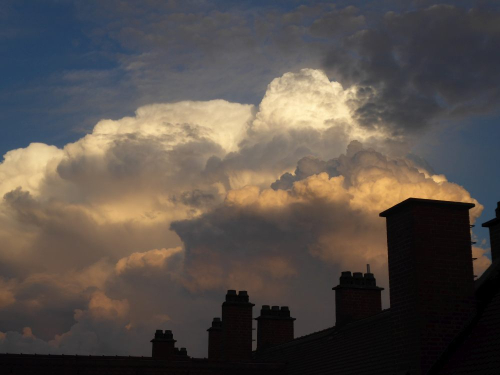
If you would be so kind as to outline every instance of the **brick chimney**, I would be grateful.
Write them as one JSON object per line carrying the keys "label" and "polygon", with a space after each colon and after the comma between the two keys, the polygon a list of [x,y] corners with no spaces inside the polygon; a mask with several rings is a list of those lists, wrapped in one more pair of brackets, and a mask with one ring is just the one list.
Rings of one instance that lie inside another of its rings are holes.
{"label": "brick chimney", "polygon": [[175,360],[178,361],[186,361],[190,360],[190,358],[187,353],[187,349],[184,347],[180,348],[175,348]]}
{"label": "brick chimney", "polygon": [[250,303],[247,291],[240,291],[237,295],[235,290],[228,290],[225,301],[222,305],[223,339],[223,359],[227,361],[251,361],[252,353],[252,311],[254,304]]}
{"label": "brick chimney", "polygon": [[336,326],[341,326],[357,320],[362,319],[376,314],[382,311],[381,300],[381,291],[384,289],[376,286],[376,280],[373,274],[369,272],[369,265],[368,272],[363,275],[361,272],[355,272],[352,276],[350,271],[346,271],[342,272],[340,278],[338,286],[331,289],[335,290],[336,314]]}
{"label": "brick chimney", "polygon": [[489,230],[490,236],[491,254],[493,263],[496,259],[500,259],[500,202],[498,202],[497,207],[495,211],[496,217],[489,221],[482,224],[482,227],[487,227]]}
{"label": "brick chimney", "polygon": [[387,218],[387,231],[391,314],[393,321],[394,346],[398,370],[414,374],[425,374],[473,315],[475,309],[474,294],[474,285],[469,218],[469,211],[475,204],[410,198],[381,213],[379,216]]}
{"label": "brick chimney", "polygon": [[272,306],[272,308],[268,305],[263,305],[259,317],[256,318],[257,322],[257,350],[266,348],[286,342],[290,341],[294,339],[294,324],[295,318],[290,317],[290,309],[286,306]]}
{"label": "brick chimney", "polygon": [[154,339],[151,340],[152,346],[152,356],[154,359],[158,359],[173,360],[176,354],[175,345],[176,340],[173,339],[172,331],[168,330],[163,331],[161,330],[156,330],[155,334]]}
{"label": "brick chimney", "polygon": [[222,360],[223,340],[223,330],[221,318],[213,318],[211,327],[207,331],[209,332],[208,351],[208,360]]}

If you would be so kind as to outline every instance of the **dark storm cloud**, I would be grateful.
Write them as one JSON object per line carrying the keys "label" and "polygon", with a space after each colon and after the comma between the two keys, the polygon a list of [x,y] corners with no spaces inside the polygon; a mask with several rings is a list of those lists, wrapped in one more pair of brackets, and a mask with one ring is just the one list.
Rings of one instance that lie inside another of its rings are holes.
{"label": "dark storm cloud", "polygon": [[357,96],[353,101],[356,118],[366,127],[389,127],[394,134],[402,135],[415,133],[447,115],[460,119],[468,115],[493,110],[498,103],[500,96],[500,73],[498,69],[500,62],[500,12],[490,9],[470,9],[444,5],[433,5],[428,8],[405,13],[388,12],[378,27],[367,28],[348,37],[343,42],[342,47],[330,50],[325,62],[325,68],[345,84],[350,85],[356,84],[360,87]]}
{"label": "dark storm cloud", "polygon": [[[143,2],[116,1],[90,5],[86,2],[78,2],[78,16],[87,22],[99,20],[101,26],[88,29],[87,34],[117,66],[107,71],[106,89],[98,76],[84,81],[77,79],[80,75],[95,74],[91,71],[65,72],[60,90],[75,101],[75,108],[84,102],[96,109],[108,102],[108,113],[123,105],[136,106],[155,101],[169,101],[183,99],[203,99],[219,97],[244,102],[256,102],[270,80],[286,71],[295,71],[304,67],[325,67],[331,79],[340,81],[345,87],[357,85],[356,95],[351,99],[352,114],[365,128],[390,130],[393,136],[411,137],[433,124],[452,118],[461,119],[472,114],[488,112],[493,109],[499,97],[498,89],[500,76],[496,68],[500,61],[498,49],[500,12],[487,1],[483,7],[471,7],[470,2],[457,2],[455,6],[416,2],[409,6],[393,5],[396,11],[391,12],[388,4],[374,1],[359,9],[346,3],[337,5],[318,2],[286,7],[279,3],[256,6],[237,4],[222,7],[223,2]],[[86,99],[86,92],[98,93]]]}
{"label": "dark storm cloud", "polygon": [[315,36],[327,37],[331,37],[337,34],[343,34],[357,30],[365,24],[365,17],[360,12],[358,8],[351,6],[349,6],[343,9],[335,9],[324,14],[313,22],[310,27],[311,34]]}

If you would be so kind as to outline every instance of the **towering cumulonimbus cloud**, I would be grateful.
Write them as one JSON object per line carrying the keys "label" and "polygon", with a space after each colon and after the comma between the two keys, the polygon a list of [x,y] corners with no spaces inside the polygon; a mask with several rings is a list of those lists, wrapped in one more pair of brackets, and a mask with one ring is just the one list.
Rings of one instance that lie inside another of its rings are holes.
{"label": "towering cumulonimbus cloud", "polygon": [[[300,160],[294,174],[285,174],[269,188],[263,190],[257,186],[249,186],[229,191],[223,205],[199,218],[172,223],[172,227],[185,243],[186,253],[185,269],[188,288],[194,291],[226,288],[232,285],[257,290],[261,293],[267,293],[270,285],[283,290],[290,282],[307,285],[308,273],[302,270],[308,262],[312,264],[319,262],[330,265],[333,269],[344,268],[363,269],[366,263],[370,263],[383,284],[387,286],[387,253],[385,241],[385,222],[378,217],[378,213],[410,197],[475,202],[476,206],[471,212],[472,222],[481,214],[482,206],[473,199],[465,189],[447,181],[445,177],[433,175],[407,158],[390,158],[372,149],[365,149],[358,141],[352,141],[346,153],[327,161],[312,157],[306,157]],[[211,269],[208,276],[203,269]],[[304,288],[297,287],[293,293]]]}
{"label": "towering cumulonimbus cloud", "polygon": [[[410,196],[477,203],[471,217],[474,221],[483,209],[465,189],[432,172],[418,157],[405,156],[406,139],[380,128],[367,129],[357,120],[355,102],[359,87],[344,88],[319,70],[306,69],[273,79],[259,107],[220,100],[201,102],[189,101],[141,106],[133,117],[99,121],[92,132],[61,149],[38,143],[6,154],[0,168],[0,323],[0,352],[149,355],[148,342],[155,328],[172,329],[180,346],[188,347],[191,355],[205,356],[204,333],[212,317],[219,313],[221,298],[227,288],[247,289],[255,302],[292,305],[299,334],[333,324],[333,296],[330,289],[341,269],[360,270],[370,262],[382,285],[387,286],[384,222],[376,214]],[[480,273],[489,263],[483,249],[476,248]]]}

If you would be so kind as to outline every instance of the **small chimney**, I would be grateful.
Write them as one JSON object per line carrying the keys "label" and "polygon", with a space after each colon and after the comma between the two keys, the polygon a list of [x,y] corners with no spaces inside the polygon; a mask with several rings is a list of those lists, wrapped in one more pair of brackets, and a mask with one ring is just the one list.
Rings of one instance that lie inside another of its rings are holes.
{"label": "small chimney", "polygon": [[386,218],[387,231],[391,316],[393,323],[393,335],[397,370],[420,374],[426,374],[432,366],[457,335],[470,320],[475,311],[474,288],[469,213],[474,204],[466,203],[410,198],[381,213],[380,216]]}
{"label": "small chimney", "polygon": [[496,211],[495,209],[496,217],[489,221],[482,224],[482,227],[488,227],[490,236],[491,254],[493,263],[496,259],[500,259],[500,203],[498,201]]}
{"label": "small chimney", "polygon": [[190,358],[187,353],[187,349],[183,347],[181,348],[175,348],[175,360],[180,361],[186,361],[190,360]]}
{"label": "small chimney", "polygon": [[165,333],[161,330],[156,330],[155,334],[154,339],[151,340],[152,346],[152,356],[154,359],[158,359],[173,360],[176,354],[175,345],[176,340],[173,339],[173,335],[171,330],[165,330]]}
{"label": "small chimney", "polygon": [[211,327],[207,331],[209,332],[208,355],[209,360],[222,360],[223,340],[223,331],[222,322],[220,318],[217,317],[213,319]]}
{"label": "small chimney", "polygon": [[[364,274],[360,272],[351,273],[350,271],[343,271],[340,277],[339,284],[332,289],[335,290],[336,312],[336,326],[341,326],[376,314],[382,311],[381,298],[381,291],[384,290],[376,285],[376,280],[373,274],[369,272]],[[369,271],[369,264],[366,270]]]}
{"label": "small chimney", "polygon": [[254,304],[250,303],[247,291],[241,291],[237,294],[235,290],[228,290],[225,301],[222,305],[223,339],[223,360],[228,361],[242,362],[247,361],[251,361],[252,353],[252,311]]}
{"label": "small chimney", "polygon": [[257,350],[263,349],[286,342],[290,341],[294,339],[294,324],[295,318],[290,317],[290,309],[286,306],[272,306],[272,308],[268,305],[263,305],[260,314],[260,316],[255,319],[258,323],[257,330]]}

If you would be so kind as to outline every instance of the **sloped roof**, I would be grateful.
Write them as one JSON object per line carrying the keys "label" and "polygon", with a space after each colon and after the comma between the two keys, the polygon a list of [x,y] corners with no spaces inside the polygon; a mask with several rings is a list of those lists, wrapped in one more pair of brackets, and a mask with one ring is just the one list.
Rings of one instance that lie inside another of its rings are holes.
{"label": "sloped roof", "polygon": [[260,361],[283,362],[287,364],[287,373],[291,375],[296,374],[313,374],[317,375],[326,374],[355,374],[359,375],[370,374],[392,374],[394,368],[390,311],[385,310],[379,314],[354,322],[342,327],[333,327],[306,336],[300,337],[292,341],[263,350],[255,353],[255,358]]}
{"label": "sloped roof", "polygon": [[440,374],[461,374],[496,375],[500,373],[500,260],[497,260],[482,276],[476,283],[476,294],[478,301],[478,313],[476,317],[457,340],[443,356],[436,366],[433,373]]}

